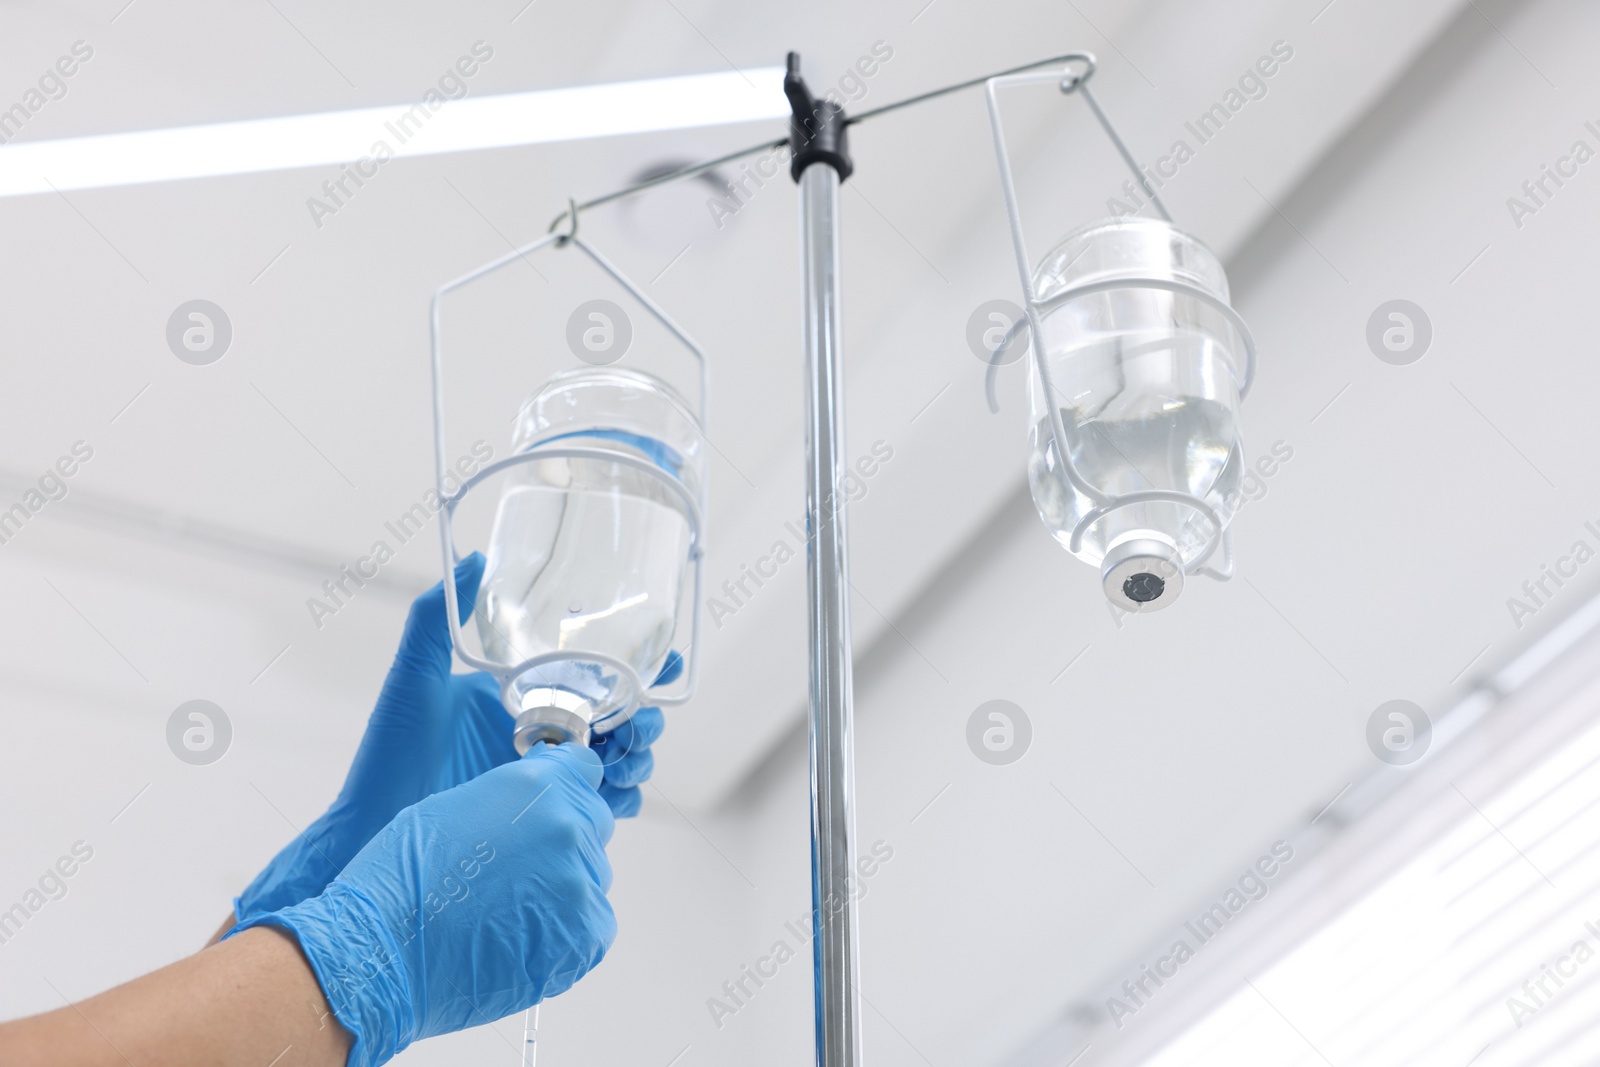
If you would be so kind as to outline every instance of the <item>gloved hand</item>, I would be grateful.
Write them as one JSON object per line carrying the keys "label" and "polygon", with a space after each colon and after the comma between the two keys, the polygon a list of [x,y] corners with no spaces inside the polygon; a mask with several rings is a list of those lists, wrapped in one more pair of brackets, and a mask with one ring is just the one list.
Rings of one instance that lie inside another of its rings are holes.
{"label": "gloved hand", "polygon": [[[320,893],[357,852],[403,808],[518,758],[512,740],[514,724],[501,701],[496,681],[485,673],[453,674],[442,581],[417,599],[410,610],[398,650],[344,784],[330,809],[280,852],[234,902],[238,920],[293,904]],[[649,748],[665,727],[659,709],[647,708],[595,746],[606,768],[600,792],[620,818],[637,814],[641,800],[638,785],[649,777],[654,764]],[[475,552],[458,563],[455,574],[460,618],[470,619],[484,568],[484,556]],[[682,658],[671,652],[656,684],[667,684],[681,674]]]}
{"label": "gloved hand", "polygon": [[[590,749],[601,757],[605,777],[599,791],[617,818],[636,816],[642,804],[640,785],[650,777],[654,763],[651,747],[664,731],[665,719],[658,707],[639,708],[629,720],[611,732],[591,738]],[[676,680],[683,671],[683,659],[673,650],[668,656],[653,686],[666,685]]]}
{"label": "gloved hand", "polygon": [[615,826],[611,812],[596,791],[603,775],[597,756],[580,746],[538,744],[524,757],[405,809],[367,845],[320,895],[283,909],[251,918],[229,933],[265,923],[293,933],[339,1021],[354,1037],[348,1065],[370,1067],[384,1063],[414,1040],[496,1020],[564,991],[600,962],[617,933],[614,914],[606,896],[613,876],[604,848]]}

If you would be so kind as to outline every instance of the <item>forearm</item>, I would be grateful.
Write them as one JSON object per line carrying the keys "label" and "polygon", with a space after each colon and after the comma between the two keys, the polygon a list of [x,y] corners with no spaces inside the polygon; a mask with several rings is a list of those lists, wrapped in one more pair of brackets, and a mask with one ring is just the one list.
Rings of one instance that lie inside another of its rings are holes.
{"label": "forearm", "polygon": [[351,1039],[332,1014],[316,978],[292,937],[273,928],[255,928],[143,977],[71,1006],[0,1026],[0,1062],[75,1067],[143,1067],[156,1064],[258,1067],[343,1067]]}
{"label": "forearm", "polygon": [[203,947],[208,948],[221,942],[224,935],[236,925],[238,920],[231,910],[228,916],[209,939]]}

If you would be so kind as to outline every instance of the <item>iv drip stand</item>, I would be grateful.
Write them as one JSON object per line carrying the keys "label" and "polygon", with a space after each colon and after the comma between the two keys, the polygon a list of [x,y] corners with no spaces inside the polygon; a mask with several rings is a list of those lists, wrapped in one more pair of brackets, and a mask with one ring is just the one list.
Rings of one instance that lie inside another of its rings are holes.
{"label": "iv drip stand", "polygon": [[[1097,68],[1092,54],[1079,52],[1053,57],[943,87],[848,117],[837,105],[813,98],[799,74],[799,55],[790,52],[784,88],[792,109],[789,138],[767,141],[584,201],[574,202],[550,224],[551,233],[564,224],[573,226],[582,211],[697,175],[758,152],[787,146],[791,153],[791,175],[799,186],[802,290],[802,339],[805,356],[808,627],[810,652],[808,722],[811,780],[811,822],[816,1064],[820,1067],[861,1067],[857,913],[853,897],[854,849],[854,752],[846,523],[840,486],[844,471],[841,366],[839,190],[853,169],[847,146],[847,128],[867,119],[977,86],[992,87],[1002,80],[1059,65],[1063,92],[1080,91],[1122,158],[1161,215],[1169,219],[1166,209],[1086,84]],[[991,374],[1008,344],[1033,321],[1031,314],[1016,322],[991,361]],[[538,1016],[530,1015],[525,1041],[532,1055]],[[1004,184],[1010,193],[1009,172],[1001,152]]]}

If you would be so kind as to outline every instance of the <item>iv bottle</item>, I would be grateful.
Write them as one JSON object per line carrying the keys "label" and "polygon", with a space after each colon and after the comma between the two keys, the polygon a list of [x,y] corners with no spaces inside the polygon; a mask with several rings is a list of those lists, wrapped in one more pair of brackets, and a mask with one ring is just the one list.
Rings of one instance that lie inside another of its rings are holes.
{"label": "iv bottle", "polygon": [[[493,529],[474,616],[486,658],[513,667],[537,655],[564,651],[572,656],[536,666],[511,679],[502,692],[509,712],[517,719],[516,742],[522,752],[538,740],[587,742],[591,733],[613,730],[638,703],[622,673],[593,654],[625,662],[648,687],[668,659],[689,561],[692,522],[683,502],[659,476],[623,463],[587,458],[550,458],[522,464],[508,470]],[[705,461],[699,422],[677,392],[654,375],[606,366],[557,374],[523,403],[514,429],[513,451],[520,453],[544,444],[592,449],[641,458],[699,499]]]}
{"label": "iv bottle", "polygon": [[[1238,505],[1243,461],[1237,412],[1245,342],[1226,315],[1198,297],[1137,284],[1137,277],[1185,282],[1228,302],[1228,281],[1217,257],[1193,237],[1160,220],[1128,217],[1098,222],[1074,232],[1044,258],[1033,277],[1036,299],[1041,303],[1043,346],[1054,394],[1047,399],[1036,367],[1030,366],[1030,487],[1038,513],[1053,536],[1077,557],[1100,568],[1107,597],[1127,611],[1153,611],[1175,600],[1185,576],[1220,551],[1221,531],[1197,506],[1173,500],[1139,501],[1109,508],[1072,485],[1060,462],[1050,420],[1051,404],[1059,410],[1067,451],[1080,478],[1109,498],[1149,489],[1183,493],[1209,505],[1225,527]],[[1124,278],[1130,285],[1071,297],[1051,307],[1045,303],[1076,286]]]}

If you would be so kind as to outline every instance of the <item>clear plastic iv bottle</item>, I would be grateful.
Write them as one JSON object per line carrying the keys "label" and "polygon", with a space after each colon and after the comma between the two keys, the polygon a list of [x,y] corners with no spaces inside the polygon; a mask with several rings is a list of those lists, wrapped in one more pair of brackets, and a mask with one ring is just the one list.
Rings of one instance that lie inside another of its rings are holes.
{"label": "clear plastic iv bottle", "polygon": [[1041,262],[1032,280],[1041,305],[1074,286],[1123,277],[1131,284],[1073,297],[1043,311],[1044,352],[1055,396],[1047,399],[1035,367],[1030,370],[1031,413],[1029,482],[1037,510],[1054,537],[1083,561],[1100,567],[1108,598],[1129,610],[1154,610],[1175,600],[1185,574],[1219,552],[1220,530],[1195,506],[1175,500],[1132,502],[1108,509],[1070,483],[1060,463],[1050,421],[1050,405],[1060,410],[1067,450],[1081,479],[1110,498],[1143,490],[1169,490],[1199,498],[1226,526],[1238,504],[1243,461],[1237,415],[1245,345],[1229,318],[1201,298],[1132,282],[1140,277],[1182,281],[1228,301],[1228,282],[1219,260],[1196,239],[1159,219],[1123,218],[1098,222],[1071,234]]}
{"label": "clear plastic iv bottle", "polygon": [[[505,693],[508,709],[517,719],[517,744],[522,751],[537,740],[588,742],[590,731],[604,732],[621,724],[634,694],[618,670],[592,655],[596,653],[628,664],[647,687],[664,666],[675,629],[689,561],[691,523],[682,500],[662,479],[636,467],[600,459],[549,458],[520,465],[508,471],[493,530],[475,616],[486,658],[511,666],[556,650],[574,657],[533,667],[512,680]],[[576,370],[555,376],[526,400],[519,414],[512,443],[518,453],[540,445],[590,448],[641,458],[699,499],[705,460],[698,421],[682,398],[664,381],[640,372],[609,367]]]}

